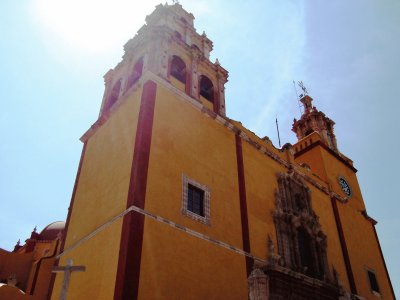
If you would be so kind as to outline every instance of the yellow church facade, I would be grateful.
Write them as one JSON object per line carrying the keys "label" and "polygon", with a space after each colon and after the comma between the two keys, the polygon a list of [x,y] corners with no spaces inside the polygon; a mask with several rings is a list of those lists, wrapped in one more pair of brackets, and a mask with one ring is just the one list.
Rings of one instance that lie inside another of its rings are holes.
{"label": "yellow church facade", "polygon": [[64,274],[57,273],[49,298],[56,300],[66,291],[68,299],[363,299],[395,299],[374,226],[376,222],[367,214],[352,161],[338,151],[333,130],[334,123],[314,106],[311,96],[303,95],[304,113],[300,120],[295,120],[292,127],[299,140],[295,145],[286,144],[282,149],[275,148],[268,138],[260,138],[237,122],[226,116],[224,86],[229,74],[220,64],[209,60],[212,43],[205,34],[199,35],[193,27],[194,17],[178,4],[157,6],[154,12],[146,18],[146,23],[126,45],[122,61],[105,75],[105,92],[98,119],[82,137],[83,150],[69,210],[58,266],[65,266],[70,259],[74,265],[86,267],[84,272],[72,272],[68,286],[63,286]]}

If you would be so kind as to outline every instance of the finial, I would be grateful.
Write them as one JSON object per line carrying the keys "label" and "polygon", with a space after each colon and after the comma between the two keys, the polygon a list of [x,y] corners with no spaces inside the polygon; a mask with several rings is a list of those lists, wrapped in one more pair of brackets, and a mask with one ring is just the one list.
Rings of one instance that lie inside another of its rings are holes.
{"label": "finial", "polygon": [[21,248],[20,241],[20,239],[19,239],[14,247],[13,253],[14,252],[15,252]]}
{"label": "finial", "polygon": [[202,36],[204,37],[208,37],[207,36],[204,30],[203,31]]}
{"label": "finial", "polygon": [[220,63],[217,57],[215,63],[216,65],[220,65]]}
{"label": "finial", "polygon": [[33,231],[35,234],[37,230],[37,226],[35,226],[33,230]]}

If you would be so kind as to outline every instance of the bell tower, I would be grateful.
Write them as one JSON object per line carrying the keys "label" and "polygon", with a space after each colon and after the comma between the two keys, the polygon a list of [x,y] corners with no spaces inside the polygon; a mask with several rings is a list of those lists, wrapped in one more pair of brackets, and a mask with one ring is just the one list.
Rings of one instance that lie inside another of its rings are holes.
{"label": "bell tower", "polygon": [[314,132],[317,132],[320,136],[322,141],[333,151],[338,152],[337,144],[336,139],[334,132],[334,121],[325,116],[323,112],[317,110],[317,109],[312,103],[313,99],[309,95],[305,94],[300,100],[304,107],[304,111],[299,121],[295,119],[292,126],[292,131],[295,132],[297,137],[299,141]]}
{"label": "bell tower", "polygon": [[210,61],[210,54],[214,45],[204,32],[199,35],[194,27],[194,16],[183,9],[179,3],[171,4],[159,4],[153,12],[146,17],[146,24],[140,29],[136,35],[125,44],[123,59],[115,68],[108,71],[104,77],[105,81],[105,92],[103,98],[100,115],[107,115],[112,107],[123,95],[128,94],[144,72],[149,71],[170,83],[179,90],[195,100],[199,101],[202,105],[220,115],[225,116],[225,90],[224,85],[227,81],[228,73],[219,63],[217,59],[214,63]]}

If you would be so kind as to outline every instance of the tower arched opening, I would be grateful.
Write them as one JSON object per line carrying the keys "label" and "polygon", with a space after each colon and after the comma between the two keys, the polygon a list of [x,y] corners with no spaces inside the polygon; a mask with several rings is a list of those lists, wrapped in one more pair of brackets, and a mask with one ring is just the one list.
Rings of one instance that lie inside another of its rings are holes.
{"label": "tower arched opening", "polygon": [[185,84],[186,84],[186,65],[184,61],[178,56],[174,55],[172,58],[171,63],[170,75],[172,76],[181,82]]}
{"label": "tower arched opening", "polygon": [[204,97],[206,99],[211,102],[214,102],[214,87],[212,82],[207,76],[203,75],[202,75],[200,79],[200,95]]}
{"label": "tower arched opening", "polygon": [[108,111],[116,102],[118,100],[121,88],[121,85],[122,81],[120,78],[114,85],[112,89],[109,97],[104,109],[104,111]]}
{"label": "tower arched opening", "polygon": [[144,62],[143,57],[140,57],[136,62],[131,73],[128,78],[128,81],[126,89],[127,90],[135,84],[139,79],[142,75]]}

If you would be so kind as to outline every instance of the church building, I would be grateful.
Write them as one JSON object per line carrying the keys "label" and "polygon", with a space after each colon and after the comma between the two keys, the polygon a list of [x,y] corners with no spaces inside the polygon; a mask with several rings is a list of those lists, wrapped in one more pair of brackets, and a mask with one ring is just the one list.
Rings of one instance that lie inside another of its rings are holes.
{"label": "church building", "polygon": [[0,300],[37,300],[48,299],[52,285],[52,270],[57,259],[56,257],[60,252],[60,245],[62,240],[65,224],[64,220],[48,224],[39,234],[35,226],[30,236],[22,246],[19,240],[11,252],[0,248]]}
{"label": "church building", "polygon": [[311,96],[305,93],[299,97],[305,109],[299,120],[294,120],[292,129],[299,140],[294,145],[286,144],[278,150],[267,137],[261,138],[226,115],[225,85],[229,73],[217,61],[209,61],[213,43],[206,35],[197,33],[194,27],[194,16],[183,9],[179,3],[159,5],[146,19],[146,24],[125,44],[123,60],[105,74],[105,90],[98,118],[81,138],[83,148],[59,254],[56,261],[59,271],[64,266],[80,266],[80,272],[58,272],[53,274],[48,299],[60,299],[60,295],[67,295],[67,300],[200,299],[290,299],[294,300],[341,299],[396,299],[393,290],[375,229],[376,221],[367,213],[352,160],[339,151],[334,132],[334,121],[317,109]]}

